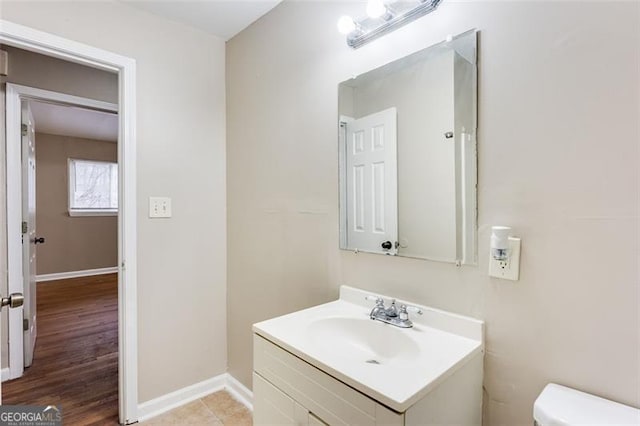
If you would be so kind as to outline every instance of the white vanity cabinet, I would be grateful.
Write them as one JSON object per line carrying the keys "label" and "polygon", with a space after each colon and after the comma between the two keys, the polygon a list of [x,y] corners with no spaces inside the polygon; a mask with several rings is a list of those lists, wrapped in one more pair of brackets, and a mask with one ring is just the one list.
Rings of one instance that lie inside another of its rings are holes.
{"label": "white vanity cabinet", "polygon": [[483,362],[483,321],[420,306],[424,314],[415,320],[412,328],[400,328],[370,319],[366,292],[343,285],[340,300],[254,324],[253,370],[254,425],[297,425],[366,426],[481,425]]}
{"label": "white vanity cabinet", "polygon": [[254,334],[254,370],[253,377],[254,409],[253,418],[255,426],[266,425],[364,425],[370,426],[381,425],[396,426],[404,425],[404,416],[387,408],[258,335]]}

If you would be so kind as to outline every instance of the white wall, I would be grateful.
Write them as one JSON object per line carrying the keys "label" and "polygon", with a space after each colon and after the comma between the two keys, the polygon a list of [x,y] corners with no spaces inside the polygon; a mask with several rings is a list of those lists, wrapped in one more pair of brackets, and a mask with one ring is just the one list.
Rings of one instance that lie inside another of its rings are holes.
{"label": "white wall", "polygon": [[[640,27],[640,4],[632,2],[533,2],[445,1],[436,12],[356,51],[350,50],[334,27],[340,14],[363,14],[363,3],[323,2],[285,2],[227,43],[228,250],[229,368],[245,385],[251,385],[251,323],[336,297],[339,284],[349,284],[486,320],[485,425],[530,425],[533,400],[547,382],[554,381],[639,406],[640,348],[638,274],[638,178]],[[446,263],[338,251],[337,88],[338,82],[474,27],[479,29],[479,266],[457,268]],[[513,283],[487,277],[489,228],[494,224],[511,225],[523,239],[521,281]]]}
{"label": "white wall", "polygon": [[[225,117],[224,66],[225,44],[222,40],[199,31],[146,13],[114,1],[68,2],[2,1],[1,18],[131,57],[137,61],[138,251],[138,301],[139,401],[143,402],[226,371],[226,227],[225,204]],[[173,201],[173,218],[169,220],[151,220],[147,218],[148,196],[170,196]]]}

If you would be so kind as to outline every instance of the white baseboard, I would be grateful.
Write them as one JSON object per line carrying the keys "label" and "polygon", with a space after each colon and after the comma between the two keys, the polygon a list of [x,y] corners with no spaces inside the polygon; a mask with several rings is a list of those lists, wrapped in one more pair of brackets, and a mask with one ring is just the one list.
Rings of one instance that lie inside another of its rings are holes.
{"label": "white baseboard", "polygon": [[252,411],[252,392],[230,375],[225,373],[186,387],[138,405],[138,421],[142,422],[178,407],[220,390],[225,389],[240,402]]}
{"label": "white baseboard", "polygon": [[162,396],[143,403],[138,405],[138,421],[140,422],[156,416],[170,410],[191,402],[216,391],[223,389],[225,385],[226,377],[226,373],[186,387]]}
{"label": "white baseboard", "polygon": [[10,379],[10,370],[7,366],[7,368],[2,368],[0,371],[0,381],[3,382],[4,382]]}
{"label": "white baseboard", "polygon": [[225,389],[235,398],[244,405],[251,411],[253,411],[253,393],[239,381],[229,374],[227,372],[227,377]]}
{"label": "white baseboard", "polygon": [[44,274],[36,276],[36,281],[39,282],[51,281],[56,280],[74,278],[108,274],[114,273],[118,273],[118,267],[116,266],[114,267],[102,268],[85,270],[77,271],[73,271],[57,273]]}

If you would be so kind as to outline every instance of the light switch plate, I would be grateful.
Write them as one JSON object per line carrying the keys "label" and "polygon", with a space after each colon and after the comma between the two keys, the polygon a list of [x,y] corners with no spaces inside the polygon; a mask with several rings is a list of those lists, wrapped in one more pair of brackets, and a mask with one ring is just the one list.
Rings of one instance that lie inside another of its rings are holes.
{"label": "light switch plate", "polygon": [[489,276],[515,281],[519,280],[519,272],[520,254],[521,238],[509,237],[509,241],[510,257],[505,261],[500,261],[495,259],[490,254],[489,265]]}
{"label": "light switch plate", "polygon": [[165,197],[149,197],[149,218],[170,218],[172,215],[171,202],[171,198]]}

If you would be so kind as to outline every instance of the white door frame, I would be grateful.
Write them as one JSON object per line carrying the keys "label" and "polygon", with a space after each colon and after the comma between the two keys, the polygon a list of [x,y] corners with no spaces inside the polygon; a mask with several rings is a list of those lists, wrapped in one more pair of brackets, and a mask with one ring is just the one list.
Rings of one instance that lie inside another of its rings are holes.
{"label": "white door frame", "polygon": [[[118,273],[119,379],[119,408],[120,422],[124,424],[137,422],[138,395],[137,382],[137,268],[136,252],[137,248],[136,227],[136,133],[135,129],[136,103],[135,83],[136,67],[135,60],[100,49],[0,19],[0,43],[92,67],[117,73],[119,84],[119,131],[118,144],[119,186],[118,241]],[[6,134],[7,163],[0,166],[5,168],[7,195],[7,242],[7,250],[11,257],[8,261],[8,284],[10,292],[17,280],[22,280],[21,262],[13,258],[21,256],[22,249],[16,236],[21,222],[20,203],[21,191],[19,170],[21,162],[15,160],[16,141],[20,140],[20,120],[7,108],[7,121]],[[7,106],[16,99],[25,88],[7,84]],[[75,103],[82,98],[72,97],[66,99]],[[23,315],[20,309],[12,315]]]}

